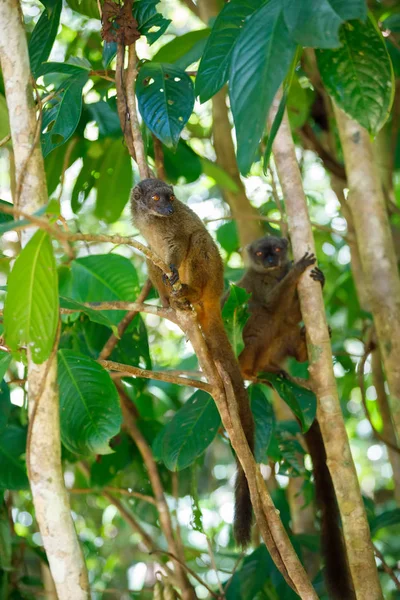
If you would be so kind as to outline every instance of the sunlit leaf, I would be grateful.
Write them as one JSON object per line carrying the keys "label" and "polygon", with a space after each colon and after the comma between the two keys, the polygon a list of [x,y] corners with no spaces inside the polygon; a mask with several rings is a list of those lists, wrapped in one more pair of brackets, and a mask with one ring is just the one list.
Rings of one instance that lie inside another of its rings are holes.
{"label": "sunlit leaf", "polygon": [[167,29],[171,20],[166,18],[161,14],[157,12],[156,5],[159,4],[160,0],[136,0],[133,4],[133,15],[138,23],[138,28],[141,34],[145,35],[149,44],[153,44]]}
{"label": "sunlit leaf", "polygon": [[385,123],[390,113],[394,95],[394,78],[392,66],[385,43],[379,30],[370,16],[366,23],[354,21],[343,26],[340,32],[341,47],[335,50],[317,50],[317,62],[325,87],[341,109],[358,122],[370,132],[375,135]]}
{"label": "sunlit leaf", "polygon": [[242,331],[249,315],[247,307],[249,295],[244,289],[233,284],[230,285],[230,294],[223,307],[222,314],[225,328],[236,356],[238,356],[244,346],[242,336]]}
{"label": "sunlit leaf", "polygon": [[33,361],[37,363],[42,363],[49,357],[55,340],[58,318],[58,295],[57,270],[51,241],[47,233],[39,230],[28,243],[18,257],[8,279],[8,290],[6,298],[4,313],[5,336],[8,346],[16,353],[21,346],[29,346]]}

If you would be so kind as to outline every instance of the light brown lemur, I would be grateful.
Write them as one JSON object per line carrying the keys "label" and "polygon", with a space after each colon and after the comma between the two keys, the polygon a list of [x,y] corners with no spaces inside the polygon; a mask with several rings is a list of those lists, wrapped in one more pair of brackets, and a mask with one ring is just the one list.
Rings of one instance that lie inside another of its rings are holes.
{"label": "light brown lemur", "polygon": [[[261,372],[275,372],[287,376],[283,369],[285,360],[290,356],[301,362],[308,360],[304,326],[300,328],[301,313],[297,287],[300,278],[307,268],[316,262],[314,255],[306,253],[298,262],[292,263],[288,256],[288,241],[284,238],[268,236],[254,242],[247,247],[248,261],[249,266],[238,285],[250,293],[249,308],[250,315],[243,331],[244,349],[238,358],[243,374],[256,377]],[[340,527],[340,516],[332,480],[326,462],[326,452],[318,421],[314,420],[312,426],[304,436],[312,459],[317,503],[321,512],[321,545],[325,561],[325,579],[331,597],[336,600],[353,600],[355,597],[347,561],[345,548]],[[309,272],[312,278],[324,285],[325,279],[321,270],[316,267]]]}
{"label": "light brown lemur", "polygon": [[[163,306],[173,304],[177,297],[172,287],[179,279],[182,284],[182,289],[179,296],[184,296],[196,309],[205,340],[214,361],[218,361],[229,375],[238,405],[239,415],[250,449],[254,450],[254,422],[240,369],[223,326],[220,305],[220,301],[223,290],[223,264],[216,245],[200,219],[192,210],[175,198],[173,187],[158,179],[145,179],[134,188],[131,195],[131,208],[134,223],[148,243],[152,251],[168,264],[173,275],[168,279],[151,261],[147,261],[150,279],[158,291]],[[235,506],[234,533],[236,541],[244,547],[250,540],[252,516],[252,509],[247,481],[239,462],[235,488]]]}

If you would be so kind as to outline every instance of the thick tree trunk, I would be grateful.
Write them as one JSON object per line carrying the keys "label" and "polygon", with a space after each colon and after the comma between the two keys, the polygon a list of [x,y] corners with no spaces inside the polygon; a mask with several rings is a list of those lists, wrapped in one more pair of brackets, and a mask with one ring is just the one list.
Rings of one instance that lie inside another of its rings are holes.
{"label": "thick tree trunk", "polygon": [[[382,595],[370,535],[369,528],[341,411],[333,370],[330,340],[326,322],[323,300],[320,286],[309,277],[303,276],[298,287],[302,313],[307,332],[308,352],[310,359],[310,374],[318,400],[318,410],[317,414],[327,453],[327,462],[333,481],[341,515],[349,564],[358,600],[382,600]],[[307,209],[307,205],[287,114],[286,113],[273,145],[274,157],[282,189],[285,197],[289,228],[295,259],[299,260],[306,251],[311,252],[315,251],[313,237]],[[276,114],[280,101],[279,94],[274,102],[270,117],[270,123]]]}
{"label": "thick tree trunk", "polygon": [[[89,597],[87,572],[72,520],[67,493],[64,486],[61,458],[56,362],[54,357],[42,365],[35,365],[30,359],[28,363],[29,415],[36,413],[31,436],[28,468],[36,517],[57,591],[59,600],[83,600]],[[30,72],[28,52],[21,11],[18,0],[0,0],[0,20],[2,27],[0,39],[0,60],[5,87],[15,161],[17,203],[27,212],[32,212],[47,202],[47,191],[43,160],[40,149]],[[37,401],[41,405],[35,409]]]}
{"label": "thick tree trunk", "polygon": [[335,112],[345,159],[346,172],[350,190],[349,200],[364,276],[366,291],[374,321],[383,362],[391,396],[391,406],[394,422],[398,437],[400,433],[400,282],[395,251],[379,174],[374,158],[373,147],[367,131],[348,117],[335,106]]}

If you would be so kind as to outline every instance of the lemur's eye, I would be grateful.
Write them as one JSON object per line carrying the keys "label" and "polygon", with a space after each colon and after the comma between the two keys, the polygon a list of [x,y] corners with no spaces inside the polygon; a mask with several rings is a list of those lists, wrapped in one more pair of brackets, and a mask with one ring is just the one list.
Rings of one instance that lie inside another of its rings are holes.
{"label": "lemur's eye", "polygon": [[177,198],[174,197],[176,196],[172,194],[169,199],[170,199],[171,203],[172,202]]}
{"label": "lemur's eye", "polygon": [[256,254],[258,256],[262,256],[263,254],[263,252],[261,251],[257,251]]}
{"label": "lemur's eye", "polygon": [[277,247],[275,248],[275,252],[281,252],[281,248]]}
{"label": "lemur's eye", "polygon": [[152,200],[157,201],[161,200],[160,199],[160,196],[158,194],[154,194],[152,197]]}

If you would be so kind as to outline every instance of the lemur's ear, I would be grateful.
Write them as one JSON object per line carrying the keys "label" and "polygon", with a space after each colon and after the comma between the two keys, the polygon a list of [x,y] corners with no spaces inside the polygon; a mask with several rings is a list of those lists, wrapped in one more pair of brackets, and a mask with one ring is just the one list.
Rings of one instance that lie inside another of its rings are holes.
{"label": "lemur's ear", "polygon": [[141,199],[142,195],[142,191],[139,185],[137,185],[132,191],[132,196],[136,201]]}

